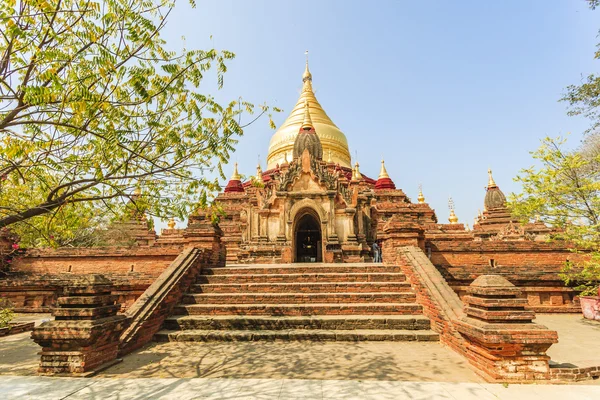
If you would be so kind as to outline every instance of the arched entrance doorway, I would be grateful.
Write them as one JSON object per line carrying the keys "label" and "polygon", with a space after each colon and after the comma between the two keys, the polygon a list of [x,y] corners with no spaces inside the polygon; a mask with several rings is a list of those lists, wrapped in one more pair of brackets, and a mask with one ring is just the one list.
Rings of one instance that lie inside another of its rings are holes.
{"label": "arched entrance doorway", "polygon": [[318,216],[310,212],[306,212],[299,217],[295,225],[294,239],[295,255],[295,262],[322,262],[322,239],[320,223]]}

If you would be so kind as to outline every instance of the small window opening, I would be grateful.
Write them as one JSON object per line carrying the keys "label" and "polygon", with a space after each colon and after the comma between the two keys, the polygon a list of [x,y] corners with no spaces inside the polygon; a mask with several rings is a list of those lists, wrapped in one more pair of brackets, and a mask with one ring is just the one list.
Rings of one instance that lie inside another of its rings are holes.
{"label": "small window opening", "polygon": [[495,268],[497,266],[495,261],[492,257],[490,260],[489,258],[489,264],[491,268]]}

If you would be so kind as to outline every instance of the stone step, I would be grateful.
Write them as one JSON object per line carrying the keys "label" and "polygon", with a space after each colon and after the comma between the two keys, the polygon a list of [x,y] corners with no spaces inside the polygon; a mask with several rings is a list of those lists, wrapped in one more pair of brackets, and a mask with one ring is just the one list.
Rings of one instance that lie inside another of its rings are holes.
{"label": "stone step", "polygon": [[280,316],[317,315],[370,315],[374,314],[387,315],[411,315],[422,314],[422,308],[419,304],[413,303],[338,303],[319,304],[314,303],[310,304],[205,304],[179,305],[174,308],[172,315],[257,315]]}
{"label": "stone step", "polygon": [[392,266],[381,264],[274,264],[272,265],[227,266],[223,267],[203,268],[201,273],[204,275],[245,275],[268,274],[305,274],[328,273],[402,273],[400,266]]}
{"label": "stone step", "polygon": [[426,330],[430,329],[430,320],[423,315],[399,315],[373,316],[369,315],[357,316],[296,316],[292,317],[278,316],[219,316],[193,315],[166,318],[164,326],[167,330],[190,330],[194,329],[209,330],[269,330],[302,329],[344,330],[361,329]]}
{"label": "stone step", "polygon": [[285,283],[308,282],[405,282],[406,278],[403,274],[397,273],[315,273],[313,274],[253,274],[255,275],[239,274],[211,275],[198,275],[197,284],[247,283]]}
{"label": "stone step", "polygon": [[287,330],[195,330],[177,331],[161,330],[155,336],[155,340],[161,342],[171,341],[178,342],[236,341],[282,340],[287,341],[309,340],[314,341],[439,341],[439,335],[429,330],[371,330],[367,329],[345,330],[321,330],[289,329]]}
{"label": "stone step", "polygon": [[292,304],[329,303],[396,303],[400,302],[407,303],[415,302],[416,298],[415,294],[410,292],[400,293],[377,292],[371,293],[365,293],[215,293],[187,294],[183,296],[182,303],[187,304]]}
{"label": "stone step", "polygon": [[406,292],[411,291],[411,285],[407,282],[297,282],[293,283],[241,283],[207,284],[196,284],[191,286],[190,291],[194,293],[286,293],[292,292],[297,293],[339,293],[384,292]]}

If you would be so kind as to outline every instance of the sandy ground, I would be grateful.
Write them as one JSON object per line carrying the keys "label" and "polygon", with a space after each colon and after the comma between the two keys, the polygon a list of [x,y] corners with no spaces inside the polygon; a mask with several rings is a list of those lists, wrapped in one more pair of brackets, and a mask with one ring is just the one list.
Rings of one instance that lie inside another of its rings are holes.
{"label": "sandy ground", "polygon": [[559,342],[551,346],[547,352],[550,356],[553,363],[560,364],[566,367],[583,367],[596,366],[600,365],[600,322],[588,320],[577,314],[536,314],[536,318],[535,322],[546,326],[550,329],[557,330],[559,335]]}
{"label": "sandy ground", "polygon": [[345,343],[341,342],[304,342],[248,342],[226,343],[167,343],[153,344],[125,358],[123,362],[103,372],[101,377],[159,377],[263,379],[296,379],[385,380],[462,382],[479,382],[483,381],[470,369],[467,361],[438,343],[376,342]]}
{"label": "sandy ground", "polygon": [[[438,343],[402,342],[362,342],[356,343],[334,342],[217,342],[213,343],[153,343],[125,357],[122,363],[116,365],[99,374],[99,377],[124,378],[221,378],[244,379],[291,379],[411,381],[432,382],[482,382],[467,363],[465,359]],[[600,354],[597,350],[600,342],[600,323],[585,320],[578,315],[538,314],[536,321],[559,331],[559,343],[552,346],[548,351],[553,363],[581,367],[600,364]],[[35,375],[39,357],[38,353],[40,349],[30,338],[30,332],[0,338],[0,375]],[[40,322],[50,316],[37,314],[20,316],[19,320]],[[597,380],[584,382],[593,385],[600,384]]]}

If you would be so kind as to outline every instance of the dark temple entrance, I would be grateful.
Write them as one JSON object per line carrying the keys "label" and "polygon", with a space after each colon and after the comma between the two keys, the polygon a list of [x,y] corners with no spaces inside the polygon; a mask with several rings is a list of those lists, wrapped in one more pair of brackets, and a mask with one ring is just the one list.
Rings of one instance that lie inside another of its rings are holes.
{"label": "dark temple entrance", "polygon": [[316,218],[311,214],[304,214],[298,221],[296,224],[295,237],[295,262],[322,262],[322,245],[320,224]]}

